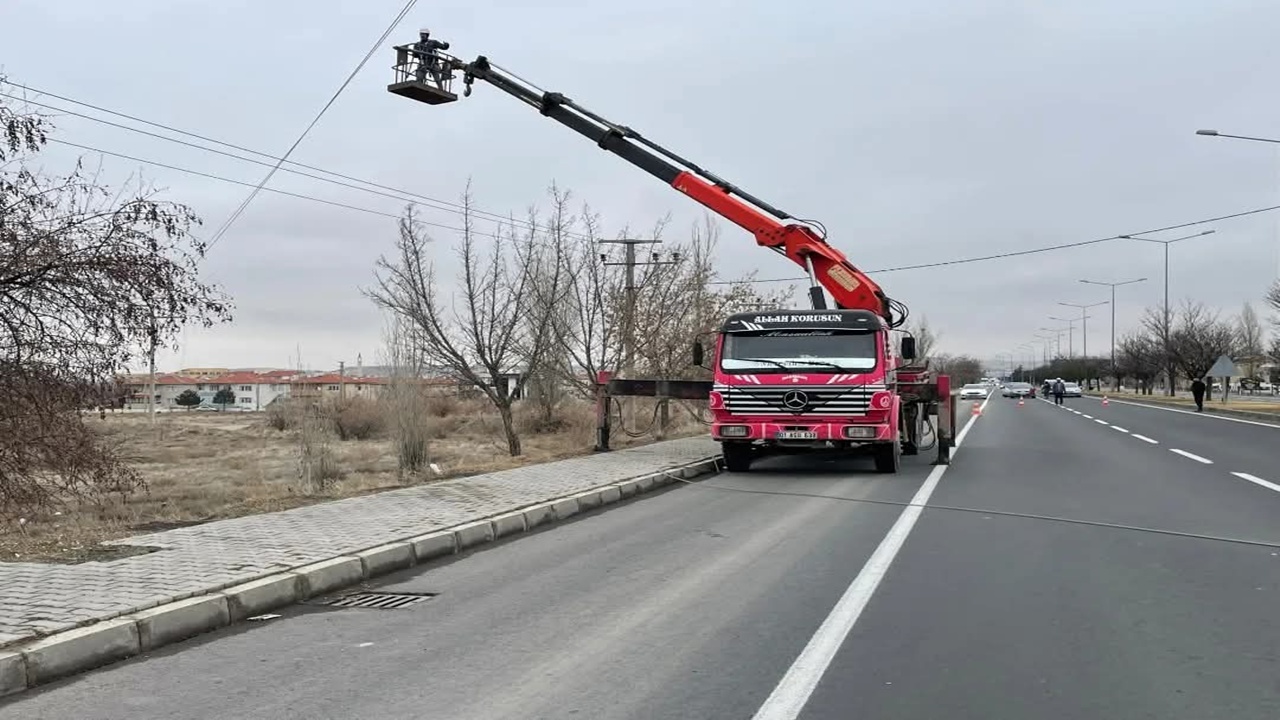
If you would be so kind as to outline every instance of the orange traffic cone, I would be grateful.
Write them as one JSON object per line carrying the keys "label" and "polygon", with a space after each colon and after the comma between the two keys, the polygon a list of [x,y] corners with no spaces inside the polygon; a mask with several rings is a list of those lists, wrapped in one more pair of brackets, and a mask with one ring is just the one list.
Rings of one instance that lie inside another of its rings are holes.
{"label": "orange traffic cone", "polygon": [[1020,398],[1017,403],[1019,407],[1025,406],[1023,405],[1025,404],[1024,400]]}
{"label": "orange traffic cone", "polygon": [[981,415],[981,410],[979,402],[974,402],[972,406],[971,414],[974,416]]}
{"label": "orange traffic cone", "polygon": [[1109,406],[1109,402],[1108,398],[1104,396],[1102,399],[1102,404],[1104,407]]}

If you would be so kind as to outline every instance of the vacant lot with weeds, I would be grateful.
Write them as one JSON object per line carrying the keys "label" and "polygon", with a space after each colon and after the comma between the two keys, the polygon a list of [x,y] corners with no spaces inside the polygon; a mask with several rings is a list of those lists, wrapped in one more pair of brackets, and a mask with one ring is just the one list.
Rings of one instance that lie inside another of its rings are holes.
{"label": "vacant lot with weeds", "polygon": [[[427,466],[416,472],[401,472],[392,419],[385,417],[376,403],[349,404],[341,413],[334,408],[320,411],[309,424],[294,413],[161,412],[151,423],[145,413],[119,413],[87,417],[85,421],[117,446],[146,481],[146,488],[129,497],[70,504],[28,517],[5,520],[0,538],[0,561],[34,562],[41,561],[69,562],[116,557],[129,551],[99,546],[101,541],[231,517],[286,509],[312,503],[565,458],[592,452],[595,430],[594,409],[585,403],[565,403],[551,419],[522,406],[516,414],[525,452],[517,457],[509,456],[499,417],[486,402],[444,397],[429,399],[420,421],[424,427]],[[683,437],[706,432],[694,414],[698,408],[671,402],[667,438]],[[655,407],[639,400],[637,407],[623,407],[626,430],[645,430]],[[635,439],[616,427],[610,445],[620,448],[654,441],[653,432]],[[324,476],[309,478],[300,472],[305,446],[314,470],[318,453],[324,457]]]}

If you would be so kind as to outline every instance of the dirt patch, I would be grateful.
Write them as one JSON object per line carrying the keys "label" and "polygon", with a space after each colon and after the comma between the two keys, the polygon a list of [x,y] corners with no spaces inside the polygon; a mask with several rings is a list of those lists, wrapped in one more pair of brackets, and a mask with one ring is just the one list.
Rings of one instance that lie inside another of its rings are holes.
{"label": "dirt patch", "polygon": [[[0,524],[0,562],[78,562],[113,559],[151,551],[145,548],[98,544],[105,541],[251,514],[282,510],[332,500],[573,457],[589,453],[594,445],[594,410],[585,403],[568,405],[557,414],[554,432],[533,432],[548,425],[523,408],[518,416],[524,453],[518,457],[509,456],[498,415],[479,401],[450,400],[432,417],[429,460],[441,470],[401,476],[393,442],[382,434],[364,440],[328,438],[328,444],[342,476],[322,492],[309,491],[299,480],[299,432],[272,428],[266,413],[159,413],[151,423],[143,414],[118,414],[86,419],[109,440],[116,442],[147,483],[147,489],[128,498],[105,500],[96,504],[69,504],[56,510]],[[655,441],[653,433],[644,433],[654,410],[650,401],[637,400],[637,407],[624,409],[625,430],[615,429],[610,445],[618,449]],[[672,404],[667,438],[686,437],[706,433],[697,406]]]}

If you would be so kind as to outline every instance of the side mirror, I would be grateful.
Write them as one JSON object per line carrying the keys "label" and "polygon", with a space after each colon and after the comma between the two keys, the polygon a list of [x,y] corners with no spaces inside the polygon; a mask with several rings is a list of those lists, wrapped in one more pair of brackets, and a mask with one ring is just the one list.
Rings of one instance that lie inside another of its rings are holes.
{"label": "side mirror", "polygon": [[692,364],[696,366],[703,367],[704,365],[704,351],[701,342],[695,340],[692,349]]}
{"label": "side mirror", "polygon": [[900,353],[903,358],[907,360],[912,360],[916,359],[916,338],[909,336],[904,336],[901,341]]}

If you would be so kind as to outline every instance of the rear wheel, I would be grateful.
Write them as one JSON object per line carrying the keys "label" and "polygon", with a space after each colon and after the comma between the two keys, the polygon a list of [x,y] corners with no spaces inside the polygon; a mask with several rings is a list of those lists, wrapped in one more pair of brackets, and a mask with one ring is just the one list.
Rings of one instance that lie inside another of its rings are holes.
{"label": "rear wheel", "polygon": [[901,449],[899,441],[895,440],[893,442],[874,445],[873,454],[876,472],[890,474],[899,472],[901,461]]}
{"label": "rear wheel", "polygon": [[725,442],[722,446],[722,455],[728,472],[749,472],[753,458],[753,449],[749,443]]}

